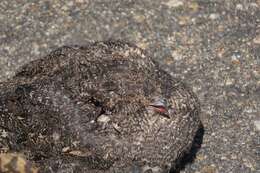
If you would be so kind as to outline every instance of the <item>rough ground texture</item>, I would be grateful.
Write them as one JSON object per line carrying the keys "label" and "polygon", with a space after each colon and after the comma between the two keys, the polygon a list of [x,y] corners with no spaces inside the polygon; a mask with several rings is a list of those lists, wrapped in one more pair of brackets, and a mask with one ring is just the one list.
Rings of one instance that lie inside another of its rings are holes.
{"label": "rough ground texture", "polygon": [[32,60],[39,58],[63,44],[83,44],[90,40],[105,40],[109,38],[128,40],[149,51],[158,62],[174,76],[182,78],[191,86],[200,99],[202,110],[201,118],[205,129],[204,138],[201,148],[192,164],[187,165],[181,172],[212,173],[227,173],[234,172],[239,173],[260,172],[259,160],[260,150],[259,124],[260,104],[260,18],[260,0],[189,0],[185,1],[175,0],[142,0],[132,1],[128,0],[96,1],[80,0],[63,2],[59,1],[48,1],[34,2],[1,0],[0,5],[0,80],[3,81],[12,76],[18,67]]}

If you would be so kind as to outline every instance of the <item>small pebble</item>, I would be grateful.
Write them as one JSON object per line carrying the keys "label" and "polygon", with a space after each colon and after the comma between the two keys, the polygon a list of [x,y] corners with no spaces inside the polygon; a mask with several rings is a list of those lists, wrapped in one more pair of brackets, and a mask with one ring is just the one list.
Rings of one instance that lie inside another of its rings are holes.
{"label": "small pebble", "polygon": [[260,131],[260,120],[255,120],[254,123],[255,126],[258,131]]}

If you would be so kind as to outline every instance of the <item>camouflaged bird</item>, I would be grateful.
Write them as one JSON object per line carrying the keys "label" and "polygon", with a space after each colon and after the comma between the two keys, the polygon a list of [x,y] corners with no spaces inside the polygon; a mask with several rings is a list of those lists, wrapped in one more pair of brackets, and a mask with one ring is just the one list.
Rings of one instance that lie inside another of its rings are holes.
{"label": "camouflaged bird", "polygon": [[6,82],[0,84],[0,151],[5,152],[16,152],[24,154],[29,161],[35,163],[41,172],[90,173],[156,173],[169,172],[170,168],[174,168],[183,155],[191,148],[192,142],[200,123],[199,116],[199,104],[193,93],[181,82],[159,68],[157,64],[141,49],[131,44],[118,41],[110,41],[106,42],[97,42],[83,46],[67,46],[59,48],[43,58],[32,62],[22,67],[14,77]]}

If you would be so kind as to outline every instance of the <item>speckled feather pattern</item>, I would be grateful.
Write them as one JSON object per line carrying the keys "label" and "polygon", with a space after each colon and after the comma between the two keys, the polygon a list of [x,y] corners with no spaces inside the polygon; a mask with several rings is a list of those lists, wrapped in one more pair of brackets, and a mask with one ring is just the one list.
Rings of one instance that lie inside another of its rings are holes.
{"label": "speckled feather pattern", "polygon": [[[198,101],[190,89],[181,82],[175,79],[159,68],[157,64],[141,49],[131,44],[118,41],[111,41],[107,42],[98,42],[84,46],[72,46],[62,47],[52,52],[47,56],[23,66],[11,80],[0,84],[0,130],[8,134],[0,139],[0,149],[6,152],[20,152],[25,154],[28,160],[36,163],[42,172],[96,172],[101,173],[124,172],[141,173],[153,171],[153,173],[168,172],[170,168],[175,166],[184,153],[189,151],[194,137],[200,123],[199,116],[199,106]],[[162,98],[166,100],[169,117],[165,117],[151,109],[150,104],[157,98]]]}

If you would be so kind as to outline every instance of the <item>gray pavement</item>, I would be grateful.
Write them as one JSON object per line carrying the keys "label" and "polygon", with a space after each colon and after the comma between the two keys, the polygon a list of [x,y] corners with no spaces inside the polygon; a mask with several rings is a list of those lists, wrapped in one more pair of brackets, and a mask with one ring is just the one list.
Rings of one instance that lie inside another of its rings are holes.
{"label": "gray pavement", "polygon": [[260,0],[254,0],[131,0],[76,0],[72,1],[44,0],[40,1],[28,0],[0,0],[0,81],[4,81],[13,74],[20,66],[45,55],[61,45],[84,44],[90,41],[113,39],[118,39],[130,41],[143,48],[174,76],[182,79],[191,86],[200,99],[202,110],[201,117],[205,131],[202,144],[193,163],[187,165],[181,172],[190,173],[260,173],[260,167]]}

